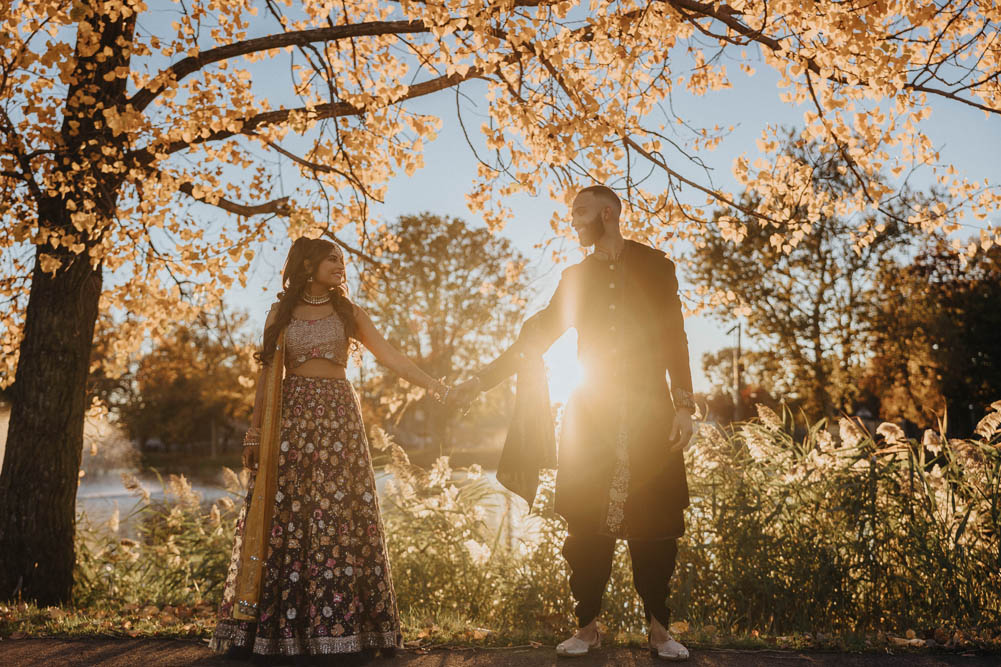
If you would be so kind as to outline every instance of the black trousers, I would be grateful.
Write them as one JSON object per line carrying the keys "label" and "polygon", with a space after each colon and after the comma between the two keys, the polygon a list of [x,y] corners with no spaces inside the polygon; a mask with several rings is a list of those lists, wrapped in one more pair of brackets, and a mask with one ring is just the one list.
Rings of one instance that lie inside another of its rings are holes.
{"label": "black trousers", "polygon": [[[615,546],[615,538],[604,535],[571,533],[565,540],[562,552],[570,568],[570,587],[576,602],[575,610],[580,628],[586,625],[596,618],[600,610],[602,597],[610,575]],[[628,540],[633,574],[634,585],[643,602],[647,621],[654,617],[666,628],[669,623],[669,611],[667,607],[670,580],[675,568],[677,552],[677,540],[672,538],[653,540]]]}

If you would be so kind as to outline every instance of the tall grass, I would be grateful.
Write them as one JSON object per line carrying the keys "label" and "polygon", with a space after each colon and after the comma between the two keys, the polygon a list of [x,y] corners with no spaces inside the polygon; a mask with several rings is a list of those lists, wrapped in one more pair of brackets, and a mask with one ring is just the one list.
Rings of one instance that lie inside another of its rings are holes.
{"label": "tall grass", "polygon": [[[128,605],[195,605],[206,601],[217,602],[221,595],[232,547],[236,519],[239,509],[235,501],[245,496],[247,480],[224,468],[227,489],[230,494],[207,506],[183,476],[171,475],[160,483],[164,486],[164,501],[152,501],[148,492],[131,476],[123,475],[123,484],[140,500],[129,516],[120,517],[117,510],[109,521],[94,526],[84,515],[79,516],[76,545],[77,558],[74,582],[74,603],[81,608],[111,604]],[[120,528],[124,525],[131,527],[127,537]]]}
{"label": "tall grass", "polygon": [[1001,497],[1001,402],[997,402],[970,440],[951,440],[929,430],[920,441],[906,439],[898,427],[885,423],[872,435],[847,418],[840,421],[837,435],[827,431],[825,422],[816,423],[801,439],[793,438],[793,418],[759,406],[759,419],[725,432],[703,427],[691,457],[694,505],[680,562],[675,606],[690,619],[723,627],[778,632],[825,629],[843,632],[918,627],[997,627],[1001,621],[1001,574],[999,504]]}
{"label": "tall grass", "polygon": [[[920,441],[906,439],[898,427],[884,423],[874,435],[846,418],[834,434],[820,421],[796,438],[793,416],[759,407],[759,418],[727,429],[702,425],[688,455],[693,502],[679,556],[672,606],[676,618],[734,633],[855,632],[917,628],[996,628],[1001,626],[1001,506],[1001,404],[997,402],[970,440],[950,440],[929,430]],[[388,468],[400,483],[390,489],[387,522],[399,602],[415,616],[449,613],[506,633],[559,633],[570,629],[571,602],[560,548],[566,531],[552,510],[552,479],[543,487],[532,539],[512,547],[481,519],[482,483],[452,483],[444,460],[429,474],[409,466],[401,449],[387,442],[393,458]],[[644,626],[642,608],[633,590],[624,545],[619,545],[602,617],[611,632],[640,633]]]}
{"label": "tall grass", "polygon": [[[897,427],[885,423],[874,434],[845,419],[834,430],[822,421],[798,435],[791,416],[760,407],[758,418],[726,429],[702,425],[687,455],[693,501],[680,551],[671,604],[675,618],[728,633],[861,632],[883,630],[1001,627],[1001,402],[997,402],[970,439],[956,440],[928,431],[920,441],[907,439]],[[395,586],[408,631],[445,621],[489,629],[507,638],[551,640],[572,628],[572,602],[561,550],[566,528],[553,511],[553,478],[545,479],[534,514],[524,518],[497,517],[512,507],[476,467],[453,471],[444,457],[428,471],[410,464],[404,451],[378,430],[372,444],[390,477],[381,499]],[[142,503],[139,535],[132,541],[81,527],[78,548],[77,601],[85,605],[113,596],[136,604],[179,604],[220,598],[237,508],[228,498],[205,508],[180,478],[171,478],[168,504]],[[603,621],[611,633],[641,633],[644,626],[642,608],[633,590],[626,549],[620,543],[605,598]]]}

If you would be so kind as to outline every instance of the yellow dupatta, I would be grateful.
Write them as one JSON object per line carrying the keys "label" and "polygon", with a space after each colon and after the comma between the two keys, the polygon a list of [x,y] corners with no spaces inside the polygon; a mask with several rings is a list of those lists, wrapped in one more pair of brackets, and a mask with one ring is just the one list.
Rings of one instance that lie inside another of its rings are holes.
{"label": "yellow dupatta", "polygon": [[237,572],[235,602],[232,613],[233,619],[253,621],[257,620],[264,566],[267,555],[276,488],[277,465],[280,436],[285,330],[279,334],[274,357],[265,378],[266,385],[258,463],[258,470],[250,505],[245,518],[243,540]]}

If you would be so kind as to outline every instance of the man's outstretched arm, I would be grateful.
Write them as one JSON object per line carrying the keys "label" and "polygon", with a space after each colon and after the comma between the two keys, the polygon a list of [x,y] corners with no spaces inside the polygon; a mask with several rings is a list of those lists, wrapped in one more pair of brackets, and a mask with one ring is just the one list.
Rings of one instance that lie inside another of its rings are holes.
{"label": "man's outstretched arm", "polygon": [[555,293],[546,308],[532,316],[523,324],[517,340],[493,361],[475,373],[471,379],[455,387],[452,392],[454,399],[449,401],[460,406],[466,405],[479,393],[489,390],[517,372],[522,361],[527,355],[542,355],[572,324],[572,282],[566,270],[563,274]]}

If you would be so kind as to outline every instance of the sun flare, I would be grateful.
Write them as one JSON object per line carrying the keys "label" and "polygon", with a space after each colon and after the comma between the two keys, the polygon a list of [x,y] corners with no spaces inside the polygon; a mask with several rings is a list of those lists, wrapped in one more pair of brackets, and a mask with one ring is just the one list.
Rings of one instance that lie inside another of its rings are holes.
{"label": "sun flare", "polygon": [[548,372],[550,398],[552,402],[566,404],[571,394],[583,379],[583,370],[577,358],[577,337],[576,332],[571,330],[558,339],[550,348],[544,356]]}

